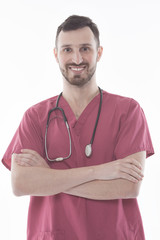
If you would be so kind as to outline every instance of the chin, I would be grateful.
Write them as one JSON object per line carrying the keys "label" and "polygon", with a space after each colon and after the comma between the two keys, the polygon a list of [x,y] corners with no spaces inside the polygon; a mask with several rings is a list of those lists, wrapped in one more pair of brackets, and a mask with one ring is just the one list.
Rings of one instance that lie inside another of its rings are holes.
{"label": "chin", "polygon": [[88,83],[90,80],[91,79],[66,79],[68,83],[74,86],[81,87]]}

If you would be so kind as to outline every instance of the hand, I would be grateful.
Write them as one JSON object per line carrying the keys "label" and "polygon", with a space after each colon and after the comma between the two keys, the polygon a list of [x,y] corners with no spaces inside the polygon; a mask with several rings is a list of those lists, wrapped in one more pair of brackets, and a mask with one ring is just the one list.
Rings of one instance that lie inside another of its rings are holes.
{"label": "hand", "polygon": [[141,165],[136,159],[132,158],[123,158],[125,159],[116,160],[108,163],[95,166],[96,179],[103,180],[110,180],[117,179],[121,178],[126,179],[132,182],[136,182],[135,183],[142,180],[144,176],[142,172],[142,167]]}
{"label": "hand", "polygon": [[46,161],[39,155],[36,151],[28,149],[22,149],[20,154],[13,154],[13,158],[16,162],[18,165],[28,167],[39,167],[50,168]]}

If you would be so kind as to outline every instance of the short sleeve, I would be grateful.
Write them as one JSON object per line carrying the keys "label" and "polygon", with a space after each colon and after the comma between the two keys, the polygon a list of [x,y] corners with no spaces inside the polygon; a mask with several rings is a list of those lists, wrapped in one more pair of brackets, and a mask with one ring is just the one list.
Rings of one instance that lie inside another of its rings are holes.
{"label": "short sleeve", "polygon": [[16,132],[3,157],[2,162],[10,171],[11,167],[11,157],[13,153],[20,153],[21,149],[30,149],[34,150],[40,154],[42,157],[43,155],[43,141],[37,112],[32,108],[31,108],[26,111],[20,124]]}
{"label": "short sleeve", "polygon": [[129,107],[126,116],[122,118],[120,122],[120,126],[116,144],[114,154],[116,159],[124,158],[125,157],[140,151],[146,151],[146,157],[148,157],[155,153],[154,152],[154,151],[149,131],[146,119],[143,111],[139,104],[135,101],[136,100],[131,99]]}

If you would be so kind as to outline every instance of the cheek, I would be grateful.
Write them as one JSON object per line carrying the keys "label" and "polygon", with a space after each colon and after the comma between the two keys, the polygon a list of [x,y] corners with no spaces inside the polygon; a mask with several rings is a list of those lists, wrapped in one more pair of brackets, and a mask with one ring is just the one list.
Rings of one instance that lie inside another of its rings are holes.
{"label": "cheek", "polygon": [[97,63],[97,56],[93,56],[92,58],[88,59],[88,63],[93,66]]}
{"label": "cheek", "polygon": [[69,58],[65,56],[66,57],[62,56],[64,57],[60,56],[59,57],[59,65],[62,66],[67,66],[65,65],[71,62]]}
{"label": "cheek", "polygon": [[60,67],[64,67],[66,65],[66,61],[63,59],[61,58],[60,57],[58,62]]}
{"label": "cheek", "polygon": [[98,53],[97,52],[93,52],[93,53],[87,56],[86,55],[86,59],[88,62],[89,63],[93,65],[98,61]]}

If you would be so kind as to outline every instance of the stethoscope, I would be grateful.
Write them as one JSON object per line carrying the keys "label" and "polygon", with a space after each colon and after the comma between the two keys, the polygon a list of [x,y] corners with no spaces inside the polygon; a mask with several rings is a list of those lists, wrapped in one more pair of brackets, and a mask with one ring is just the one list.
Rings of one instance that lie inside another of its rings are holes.
{"label": "stethoscope", "polygon": [[[62,94],[62,92],[61,92],[57,99],[56,105],[57,106],[53,108],[48,112],[47,125],[46,123],[45,140],[45,151],[46,157],[48,161],[62,161],[66,159],[70,158],[70,157],[72,153],[72,149],[71,136],[69,127],[66,116],[63,109],[58,106],[60,98],[61,98]],[[50,159],[48,155],[47,144],[47,136],[49,124],[50,116],[52,112],[57,111],[55,110],[59,110],[61,113],[67,129],[69,141],[69,152],[68,156],[64,157],[58,157],[54,159]],[[101,111],[102,101],[103,96],[102,91],[102,90],[99,86],[100,96],[100,100],[98,112],[94,128],[91,140],[89,144],[85,146],[85,153],[86,157],[90,157],[92,153],[92,145],[94,140],[95,134]]]}

